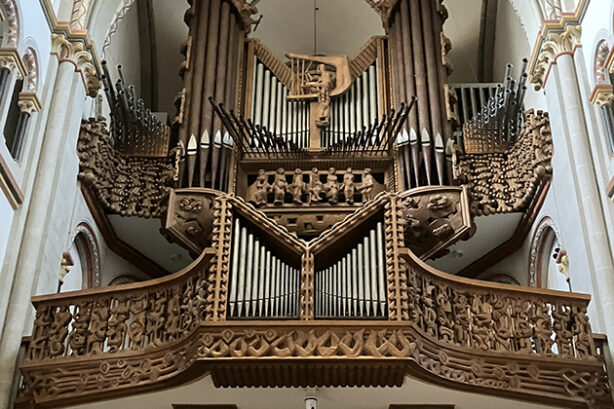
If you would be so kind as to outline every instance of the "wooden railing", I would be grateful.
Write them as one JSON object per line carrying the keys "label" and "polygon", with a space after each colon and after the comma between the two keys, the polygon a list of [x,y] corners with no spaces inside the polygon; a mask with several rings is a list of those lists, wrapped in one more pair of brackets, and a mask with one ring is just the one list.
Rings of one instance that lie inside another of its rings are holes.
{"label": "wooden railing", "polygon": [[[363,385],[368,386],[401,384],[405,375],[410,374],[450,386],[529,400],[538,400],[552,404],[571,403],[574,407],[609,408],[612,403],[603,363],[599,359],[586,313],[590,296],[486,283],[452,276],[430,268],[409,247],[412,234],[406,234],[412,213],[406,211],[408,203],[442,203],[442,188],[401,195],[382,194],[311,243],[299,241],[242,199],[221,195],[214,199],[211,243],[193,264],[171,276],[149,282],[33,298],[36,318],[25,361],[21,368],[25,386],[17,403],[23,407],[43,405],[47,407],[132,393],[171,384],[210,373],[216,385],[247,386]],[[248,221],[268,220],[265,229],[286,254],[302,255],[300,321],[226,321],[226,306],[234,211]],[[361,223],[372,223],[374,217],[383,218],[388,319],[384,321],[320,321],[314,319],[314,260],[333,252],[360,229]],[[318,377],[331,366],[321,359],[338,358],[339,377]],[[311,368],[298,377],[284,377],[290,362],[298,368]],[[271,371],[278,375],[262,378],[260,370]],[[268,359],[266,369],[258,365],[258,358]],[[199,194],[192,189],[186,193],[196,200]]]}

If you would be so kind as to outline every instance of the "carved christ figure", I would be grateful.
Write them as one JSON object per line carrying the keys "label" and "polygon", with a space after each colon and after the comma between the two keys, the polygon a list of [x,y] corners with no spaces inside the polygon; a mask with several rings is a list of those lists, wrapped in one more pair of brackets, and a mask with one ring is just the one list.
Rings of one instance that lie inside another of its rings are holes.
{"label": "carved christ figure", "polygon": [[317,70],[317,74],[307,74],[307,81],[303,86],[311,93],[316,93],[318,96],[318,113],[316,121],[316,125],[319,127],[328,127],[330,123],[330,91],[334,88],[335,82],[335,73],[326,70],[325,64],[319,64]]}

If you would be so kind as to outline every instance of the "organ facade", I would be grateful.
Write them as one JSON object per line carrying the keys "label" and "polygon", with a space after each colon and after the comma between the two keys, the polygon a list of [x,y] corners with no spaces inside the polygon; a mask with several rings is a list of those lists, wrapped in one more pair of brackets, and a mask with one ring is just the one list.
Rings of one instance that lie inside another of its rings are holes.
{"label": "organ facade", "polygon": [[[172,400],[172,392],[207,379],[211,402],[205,397],[172,401],[175,409],[232,407],[232,395],[214,395],[223,388],[249,395],[259,387],[277,391],[302,390],[312,400],[323,390],[335,396],[341,388],[384,390],[426,384],[448,391],[444,402],[430,399],[377,402],[378,407],[417,408],[438,403],[451,408],[466,393],[482,408],[494,404],[542,407],[612,408],[613,403],[607,367],[611,359],[606,338],[591,328],[595,300],[584,294],[475,279],[494,264],[480,247],[499,240],[496,227],[524,237],[532,226],[552,182],[554,146],[549,113],[534,109],[524,97],[544,58],[524,59],[504,66],[501,83],[452,83],[451,43],[442,30],[449,13],[441,0],[367,0],[374,18],[382,20],[383,33],[371,37],[351,55],[311,55],[291,49],[277,56],[257,34],[263,18],[253,0],[190,0],[184,18],[188,33],[181,48],[181,87],[174,102],[177,114],[168,121],[157,113],[137,84],[130,84],[130,65],[112,66],[98,57],[86,34],[74,58],[59,49],[58,56],[88,63],[80,72],[90,94],[99,96],[92,109],[99,114],[81,122],[76,143],[78,179],[90,212],[117,235],[148,228],[145,237],[112,249],[145,272],[150,279],[126,284],[33,296],[32,320],[22,330],[29,333],[14,364],[20,374],[3,389],[16,409],[129,403],[134,394]],[[166,271],[140,255],[138,249],[157,240],[156,251],[178,252],[189,258],[178,271]],[[557,247],[555,258],[571,289],[568,254]],[[75,262],[68,252],[62,256],[62,284]],[[473,263],[457,268],[464,251],[477,253]],[[74,25],[89,2],[74,3]],[[74,45],[80,31],[69,29],[63,41]],[[0,94],[7,87],[0,75]],[[13,291],[28,292],[24,283]]]}

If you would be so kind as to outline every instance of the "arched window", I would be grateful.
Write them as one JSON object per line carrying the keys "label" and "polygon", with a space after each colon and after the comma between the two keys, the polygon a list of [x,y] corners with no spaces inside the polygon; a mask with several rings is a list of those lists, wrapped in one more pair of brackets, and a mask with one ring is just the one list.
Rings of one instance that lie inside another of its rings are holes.
{"label": "arched window", "polygon": [[563,291],[570,291],[571,280],[568,282],[565,274],[561,271],[561,267],[566,268],[565,264],[566,260],[560,257],[564,252],[558,232],[559,231],[551,218],[545,217],[538,225],[532,240],[531,245],[529,273],[529,285],[533,287],[538,287]]}
{"label": "arched window", "polygon": [[6,144],[11,154],[16,161],[20,158],[27,132],[28,125],[33,114],[38,108],[34,102],[38,100],[35,96],[38,89],[39,74],[38,65],[38,61],[36,53],[32,48],[27,48],[22,58],[26,73],[25,77],[17,80],[11,98],[9,109],[4,128],[4,133]]}
{"label": "arched window", "polygon": [[59,287],[61,292],[73,291],[88,288],[96,287],[101,285],[100,260],[100,254],[97,241],[92,229],[86,222],[80,224],[75,228],[73,239],[67,252],[64,253],[62,267],[66,264],[67,271]]}
{"label": "arched window", "polygon": [[606,65],[608,59],[610,54],[610,48],[605,40],[601,40],[598,44],[595,52],[593,73],[595,82],[595,87],[591,97],[591,102],[599,106],[606,131],[607,141],[610,153],[614,153],[614,111],[612,105],[614,101],[613,83],[611,75]]}

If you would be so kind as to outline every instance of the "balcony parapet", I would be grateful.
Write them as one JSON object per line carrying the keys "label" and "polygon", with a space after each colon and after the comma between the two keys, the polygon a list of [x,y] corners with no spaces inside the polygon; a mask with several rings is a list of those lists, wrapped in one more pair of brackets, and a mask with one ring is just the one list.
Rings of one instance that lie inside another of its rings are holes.
{"label": "balcony parapet", "polygon": [[[402,195],[383,193],[312,242],[301,241],[238,197],[205,191],[200,198],[210,200],[211,222],[208,245],[194,263],[172,276],[143,283],[33,298],[36,318],[25,361],[21,367],[25,382],[19,400],[19,407],[54,407],[119,396],[176,385],[210,374],[216,386],[399,386],[408,375],[456,389],[579,408],[611,408],[612,400],[605,371],[594,342],[587,315],[590,296],[488,283],[452,276],[429,267],[413,251],[404,230],[409,223],[402,203],[410,198],[419,203],[433,203],[432,196],[442,196],[441,186],[433,192],[426,188]],[[227,311],[234,217],[240,217],[248,223],[259,218],[289,264],[300,256],[300,320],[276,321],[263,319],[231,320]],[[314,268],[320,258],[335,252],[363,226],[375,220],[383,220],[385,243],[385,277],[388,313],[383,321],[362,321],[345,317],[337,320],[314,320]],[[462,197],[463,188],[447,188],[446,195]],[[463,236],[467,224],[460,224],[458,230]],[[188,192],[192,199],[199,199],[195,191]]]}

